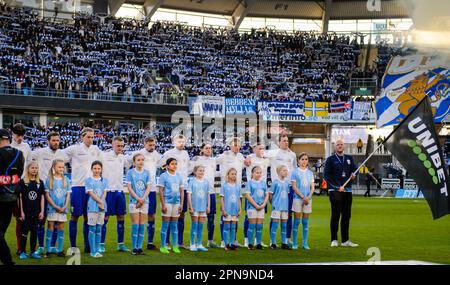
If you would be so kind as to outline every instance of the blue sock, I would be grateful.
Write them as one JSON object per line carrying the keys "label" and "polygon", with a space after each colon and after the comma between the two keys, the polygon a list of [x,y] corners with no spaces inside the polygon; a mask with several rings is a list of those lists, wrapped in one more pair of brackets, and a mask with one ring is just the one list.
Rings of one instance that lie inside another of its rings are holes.
{"label": "blue sock", "polygon": [[244,221],[244,225],[243,229],[244,233],[244,238],[248,238],[249,222],[248,217],[246,214]]}
{"label": "blue sock", "polygon": [[248,227],[247,237],[248,239],[248,243],[249,245],[253,245],[254,237],[253,239],[254,235],[253,236],[255,229],[256,225],[252,223],[250,223]]}
{"label": "blue sock", "polygon": [[203,234],[204,222],[199,222],[197,226],[197,246],[202,246],[203,238]]}
{"label": "blue sock", "polygon": [[286,238],[287,226],[287,222],[281,222],[281,236],[282,244],[286,244]]}
{"label": "blue sock", "polygon": [[122,221],[117,221],[116,229],[117,231],[118,240],[118,244],[123,244],[124,242],[124,228],[125,230],[124,223],[126,222]]}
{"label": "blue sock", "polygon": [[91,254],[95,254],[96,253],[95,249],[96,231],[96,226],[89,226],[88,241],[89,239]]}
{"label": "blue sock", "polygon": [[228,245],[229,244],[229,240],[230,228],[231,230],[230,224],[223,224],[222,229],[223,227],[223,232],[222,234],[225,245]]}
{"label": "blue sock", "polygon": [[148,244],[153,244],[154,239],[155,227],[155,221],[148,221],[147,229],[148,233]]}
{"label": "blue sock", "polygon": [[166,236],[166,244],[170,244],[170,236],[171,232],[170,227],[170,222],[169,220],[169,224]]}
{"label": "blue sock", "polygon": [[236,240],[236,236],[237,226],[234,222],[232,225],[231,223],[230,238],[230,243],[233,244],[234,244]]}
{"label": "blue sock", "polygon": [[63,251],[64,237],[64,230],[57,230],[58,249],[58,252],[62,252]]}
{"label": "blue sock", "polygon": [[55,247],[57,240],[58,236],[57,235],[57,231],[55,230],[54,229],[51,241],[51,247]]}
{"label": "blue sock", "polygon": [[139,224],[132,224],[131,233],[131,239],[132,249],[137,249],[137,243],[139,227]]}
{"label": "blue sock", "polygon": [[193,221],[191,224],[190,236],[191,244],[191,245],[195,245],[196,244],[195,240],[195,236],[197,232],[197,230],[198,222]]}
{"label": "blue sock", "polygon": [[[225,241],[223,233],[224,233],[224,227],[223,216],[221,216],[220,219],[220,226],[221,240],[224,241]],[[227,244],[226,242],[225,244]]]}
{"label": "blue sock", "polygon": [[74,221],[70,220],[69,223],[69,232],[70,246],[72,247],[76,247],[77,231],[77,221]]}
{"label": "blue sock", "polygon": [[178,236],[179,236],[178,227],[178,221],[172,221],[170,222],[170,226],[172,237],[172,246],[174,247],[179,245]]}
{"label": "blue sock", "polygon": [[263,228],[263,224],[257,224],[256,227],[256,236],[257,244],[260,245],[262,241],[262,234]]}
{"label": "blue sock", "polygon": [[302,218],[302,238],[303,244],[304,246],[308,245],[308,240],[309,222],[309,218]]}
{"label": "blue sock", "polygon": [[214,239],[214,231],[215,227],[214,223],[215,215],[213,214],[211,214],[207,216],[207,226],[208,236],[208,240],[211,241]]}
{"label": "blue sock", "polygon": [[39,247],[44,247],[45,228],[45,226],[43,222],[41,221],[39,222],[38,223],[37,230],[37,234]]}
{"label": "blue sock", "polygon": [[291,238],[292,230],[292,215],[290,211],[288,216],[287,223],[287,227],[286,231],[287,229],[286,236],[287,238]]}
{"label": "blue sock", "polygon": [[96,230],[96,234],[95,249],[97,253],[99,250],[102,234],[102,230],[103,226],[98,224],[97,223]]}
{"label": "blue sock", "polygon": [[184,217],[180,217],[178,220],[177,226],[178,240],[178,244],[183,244],[184,227]]}
{"label": "blue sock", "polygon": [[271,224],[270,234],[271,244],[276,244],[276,235],[279,223],[279,222],[272,221]]}
{"label": "blue sock", "polygon": [[293,231],[293,245],[298,246],[298,231],[300,223],[300,219],[298,218],[294,218]]}
{"label": "blue sock", "polygon": [[105,218],[104,223],[102,226],[101,233],[101,238],[100,243],[103,244],[105,243],[105,241],[107,230],[107,226],[108,220],[106,219]]}
{"label": "blue sock", "polygon": [[47,229],[46,236],[46,241],[45,246],[46,252],[47,252],[51,251],[48,249],[50,249],[51,241],[53,233],[53,230]]}
{"label": "blue sock", "polygon": [[88,237],[89,231],[89,225],[87,223],[87,218],[86,218],[83,223],[83,230],[84,244],[85,248],[89,246],[89,241]]}
{"label": "blue sock", "polygon": [[166,240],[168,232],[169,226],[170,221],[162,221],[161,234],[160,232],[161,247],[165,247],[167,244]]}
{"label": "blue sock", "polygon": [[145,225],[143,224],[139,224],[138,232],[138,236],[137,243],[138,249],[142,249],[144,239],[145,235]]}

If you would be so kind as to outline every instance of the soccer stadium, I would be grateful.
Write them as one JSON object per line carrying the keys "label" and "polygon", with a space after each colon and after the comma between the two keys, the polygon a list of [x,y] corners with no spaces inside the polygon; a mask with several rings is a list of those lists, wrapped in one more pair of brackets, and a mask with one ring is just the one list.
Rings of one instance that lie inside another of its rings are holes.
{"label": "soccer stadium", "polygon": [[450,4],[443,0],[21,0],[0,0],[0,261],[6,265],[230,265],[315,264],[450,264],[450,201],[448,197],[450,154],[450,97]]}

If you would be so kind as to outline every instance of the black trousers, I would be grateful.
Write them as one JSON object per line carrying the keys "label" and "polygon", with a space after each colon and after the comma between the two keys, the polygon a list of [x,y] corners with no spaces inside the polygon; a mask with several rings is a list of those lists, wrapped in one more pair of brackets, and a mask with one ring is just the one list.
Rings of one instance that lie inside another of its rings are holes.
{"label": "black trousers", "polygon": [[371,187],[370,183],[367,183],[366,185],[367,191],[365,192],[364,197],[369,196],[367,197],[371,197],[370,192],[371,188],[370,185]]}
{"label": "black trousers", "polygon": [[3,264],[8,265],[13,264],[11,255],[10,250],[6,242],[5,238],[6,232],[10,223],[12,216],[13,209],[16,205],[16,201],[10,202],[4,202],[0,201],[0,260]]}
{"label": "black trousers", "polygon": [[331,237],[331,241],[338,240],[337,235],[339,227],[339,222],[340,220],[341,232],[341,242],[343,243],[349,240],[349,224],[351,216],[352,196],[352,192],[347,192],[329,191],[329,197],[331,205],[331,219],[330,223]]}
{"label": "black trousers", "polygon": [[30,233],[30,253],[32,253],[36,250],[37,238],[37,229],[38,221],[39,221],[37,216],[32,216],[30,217],[26,216],[21,229],[20,251],[26,253],[26,245],[27,241],[28,233]]}

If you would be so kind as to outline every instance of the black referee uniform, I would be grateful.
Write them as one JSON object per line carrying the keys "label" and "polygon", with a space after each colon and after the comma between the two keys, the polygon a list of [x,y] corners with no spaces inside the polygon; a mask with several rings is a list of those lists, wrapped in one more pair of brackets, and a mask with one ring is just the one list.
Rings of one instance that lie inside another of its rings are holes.
{"label": "black referee uniform", "polygon": [[339,187],[343,186],[357,168],[355,164],[352,156],[345,154],[341,156],[335,153],[326,159],[324,171],[324,178],[327,183],[329,193],[329,197],[331,205],[331,219],[330,223],[331,237],[331,241],[337,240],[337,234],[339,227],[339,219],[341,224],[341,242],[344,243],[349,240],[349,224],[351,215],[352,197],[351,180],[346,186],[344,192],[338,192]]}

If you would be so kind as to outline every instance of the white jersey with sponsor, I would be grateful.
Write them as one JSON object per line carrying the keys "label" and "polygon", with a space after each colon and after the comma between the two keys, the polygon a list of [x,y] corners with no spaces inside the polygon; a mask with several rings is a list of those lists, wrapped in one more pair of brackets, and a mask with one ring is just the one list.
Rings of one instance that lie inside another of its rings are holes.
{"label": "white jersey with sponsor", "polygon": [[266,152],[265,156],[270,159],[271,180],[273,181],[279,179],[276,170],[278,166],[283,165],[287,167],[288,171],[288,176],[286,177],[290,177],[293,170],[297,167],[296,160],[296,156],[294,152],[289,149],[285,150],[281,149],[282,148],[278,148],[276,149],[270,150]]}
{"label": "white jersey with sponsor", "polygon": [[53,162],[56,159],[64,160],[65,164],[69,160],[66,154],[62,150],[58,149],[55,151],[47,147],[44,148],[40,148],[33,151],[30,156],[30,160],[38,163],[39,169],[39,176],[42,181],[46,181]]}
{"label": "white jersey with sponsor", "polygon": [[259,157],[255,155],[257,154],[251,154],[247,157],[251,159],[251,163],[249,167],[246,167],[247,178],[247,182],[251,180],[252,169],[257,166],[261,167],[262,171],[261,179],[259,180],[265,181],[267,184],[267,176],[268,168],[270,165],[270,159],[269,159],[265,157]]}
{"label": "white jersey with sponsor", "polygon": [[155,150],[151,152],[147,151],[144,147],[143,149],[133,152],[131,156],[129,156],[129,162],[131,167],[132,163],[132,157],[136,154],[141,154],[145,157],[144,164],[144,169],[148,171],[150,175],[151,183],[151,191],[153,192],[157,191],[156,183],[157,185],[156,177],[157,169],[159,165],[161,158],[162,157],[160,153]]}
{"label": "white jersey with sponsor", "polygon": [[101,160],[101,151],[96,145],[92,145],[88,148],[84,143],[80,143],[70,146],[63,150],[68,157],[71,163],[72,172],[71,179],[72,183],[72,187],[85,186],[85,180],[91,176],[91,164],[96,160]]}
{"label": "white jersey with sponsor", "polygon": [[230,168],[235,168],[237,171],[237,177],[236,182],[238,185],[242,185],[242,171],[244,166],[244,162],[245,158],[244,157],[241,153],[237,153],[237,154],[229,150],[224,152],[219,156],[218,156],[216,160],[217,164],[219,164],[220,168],[221,180],[222,186],[226,181],[226,177],[227,173]]}
{"label": "white jersey with sponsor", "polygon": [[110,190],[117,191],[123,191],[123,184],[124,170],[126,159],[123,154],[117,154],[112,150],[102,152],[102,157],[103,169],[102,173],[103,177],[107,179]]}
{"label": "white jersey with sponsor", "polygon": [[214,188],[214,184],[216,173],[216,158],[212,157],[202,156],[198,156],[192,159],[190,163],[190,168],[189,172],[193,172],[194,167],[199,166],[199,165],[204,167],[205,169],[205,178],[208,182],[211,188],[212,189],[216,189]]}
{"label": "white jersey with sponsor", "polygon": [[189,174],[189,163],[190,161],[188,152],[185,150],[180,150],[176,148],[172,148],[164,153],[161,160],[160,159],[160,164],[161,166],[166,164],[167,159],[171,158],[175,158],[177,161],[177,172],[182,176],[185,188],[186,186],[187,188],[187,178]]}

